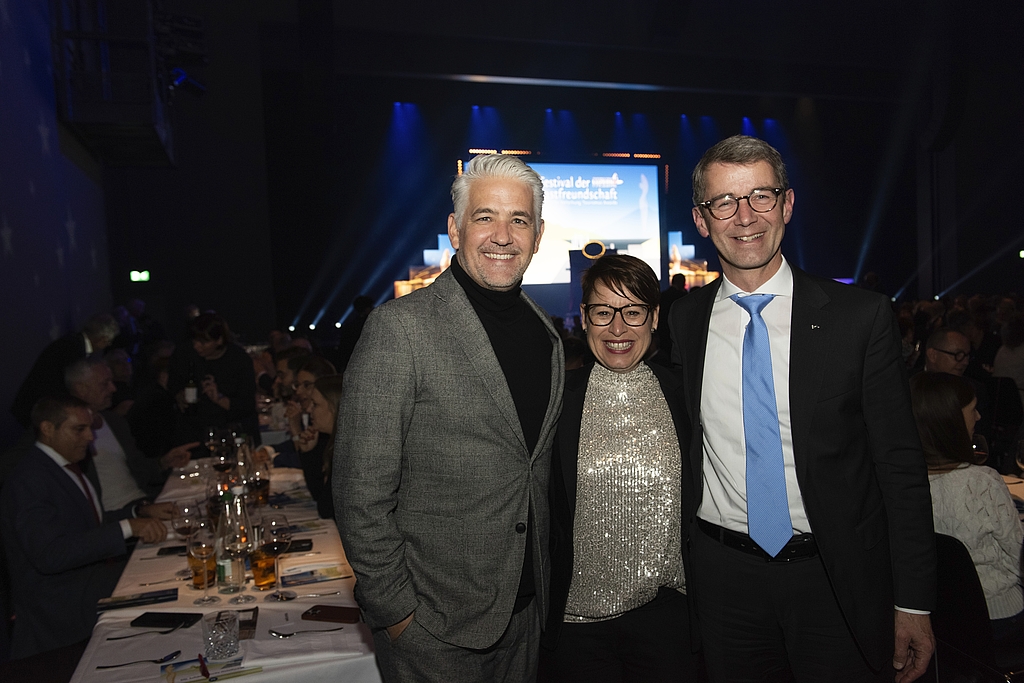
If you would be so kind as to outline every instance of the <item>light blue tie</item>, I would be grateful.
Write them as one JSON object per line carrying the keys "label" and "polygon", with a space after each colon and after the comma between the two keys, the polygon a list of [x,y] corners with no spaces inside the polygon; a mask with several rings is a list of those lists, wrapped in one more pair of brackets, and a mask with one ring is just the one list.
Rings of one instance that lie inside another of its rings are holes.
{"label": "light blue tie", "polygon": [[751,315],[744,335],[742,361],[742,398],[743,420],[746,451],[746,480],[748,531],[750,537],[773,558],[792,538],[792,526],[788,504],[781,437],[779,427],[768,332],[760,312],[772,301],[775,295],[758,294],[741,297],[737,294],[729,297]]}

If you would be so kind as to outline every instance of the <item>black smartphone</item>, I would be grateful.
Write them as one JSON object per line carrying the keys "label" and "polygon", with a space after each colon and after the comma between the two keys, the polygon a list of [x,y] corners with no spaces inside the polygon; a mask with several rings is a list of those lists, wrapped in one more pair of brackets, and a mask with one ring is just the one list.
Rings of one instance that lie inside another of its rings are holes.
{"label": "black smartphone", "polygon": [[197,622],[202,617],[201,613],[156,612],[155,612],[146,612],[130,622],[130,626],[134,627],[155,628],[172,628],[180,625],[181,628],[186,628],[191,626]]}
{"label": "black smartphone", "polygon": [[291,553],[307,552],[311,550],[313,546],[313,539],[296,539],[291,541],[286,552]]}
{"label": "black smartphone", "polygon": [[361,619],[360,608],[331,605],[316,605],[301,614],[301,619],[306,620],[334,622],[335,623],[358,623]]}
{"label": "black smartphone", "polygon": [[157,553],[158,556],[166,556],[168,555],[187,556],[187,547],[183,545],[179,546],[172,546],[160,548]]}

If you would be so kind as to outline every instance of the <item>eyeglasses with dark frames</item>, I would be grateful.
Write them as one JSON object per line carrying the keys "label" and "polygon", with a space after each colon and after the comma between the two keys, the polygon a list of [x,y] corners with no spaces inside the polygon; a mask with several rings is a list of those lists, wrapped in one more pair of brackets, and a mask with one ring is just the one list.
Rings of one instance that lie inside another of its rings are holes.
{"label": "eyeglasses with dark frames", "polygon": [[711,216],[719,220],[726,220],[733,217],[738,211],[741,200],[746,200],[753,211],[759,213],[766,213],[771,211],[776,207],[779,195],[783,192],[783,188],[761,188],[753,190],[749,195],[737,197],[728,194],[699,203],[696,206],[707,209]]}
{"label": "eyeglasses with dark frames", "polygon": [[616,313],[620,315],[623,321],[627,326],[634,327],[642,326],[647,322],[651,307],[641,304],[632,304],[621,307],[614,307],[604,304],[585,304],[584,308],[587,320],[590,324],[600,327],[611,325]]}
{"label": "eyeglasses with dark frames", "polygon": [[951,356],[955,359],[956,362],[960,362],[971,355],[968,352],[960,351],[953,352],[935,347],[932,346],[933,350],[941,352]]}

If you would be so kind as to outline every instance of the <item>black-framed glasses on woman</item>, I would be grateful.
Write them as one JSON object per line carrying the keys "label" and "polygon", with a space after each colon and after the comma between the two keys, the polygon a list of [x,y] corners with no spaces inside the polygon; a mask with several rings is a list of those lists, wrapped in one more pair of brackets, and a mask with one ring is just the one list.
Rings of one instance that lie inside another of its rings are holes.
{"label": "black-framed glasses on woman", "polygon": [[620,315],[623,321],[627,326],[636,327],[642,326],[647,322],[651,307],[641,304],[632,304],[621,307],[614,307],[604,304],[585,304],[584,309],[588,323],[599,327],[611,325],[616,313]]}
{"label": "black-framed glasses on woman", "polygon": [[738,211],[741,200],[746,200],[753,211],[759,213],[766,213],[771,211],[776,207],[779,195],[783,192],[783,188],[761,188],[753,190],[749,195],[737,197],[728,194],[702,202],[696,205],[707,209],[712,216],[719,220],[725,220],[733,217]]}

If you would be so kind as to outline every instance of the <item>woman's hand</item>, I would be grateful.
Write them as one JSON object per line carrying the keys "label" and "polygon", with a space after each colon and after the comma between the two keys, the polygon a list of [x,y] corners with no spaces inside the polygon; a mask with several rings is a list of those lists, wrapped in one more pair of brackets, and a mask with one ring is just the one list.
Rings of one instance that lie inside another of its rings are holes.
{"label": "woman's hand", "polygon": [[211,375],[206,375],[202,381],[201,387],[203,394],[207,396],[210,400],[225,410],[230,410],[231,403],[229,398],[220,394],[215,378]]}
{"label": "woman's hand", "polygon": [[319,432],[313,427],[308,427],[299,434],[296,446],[299,451],[304,453],[311,451],[318,441]]}

